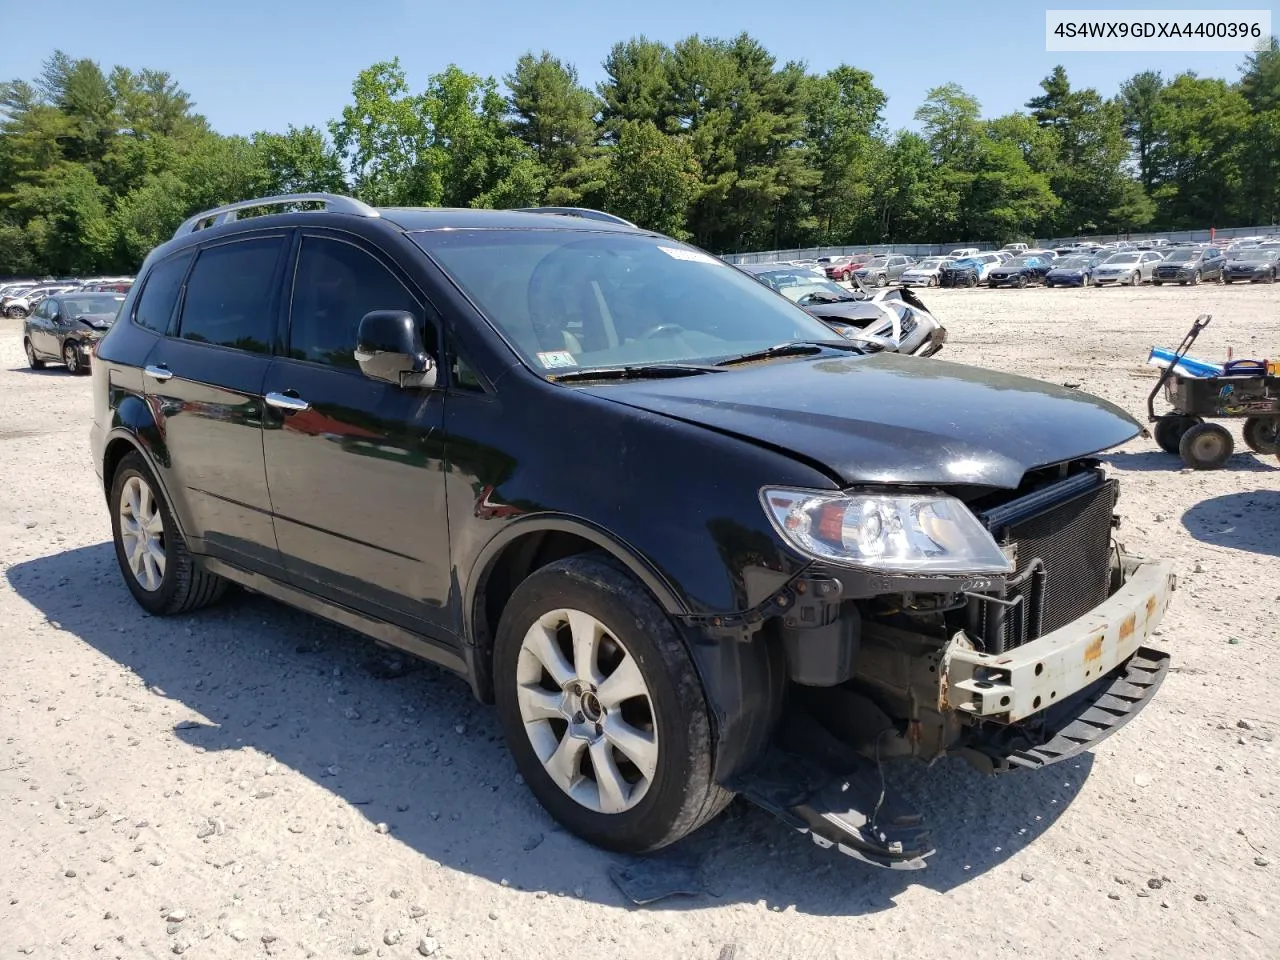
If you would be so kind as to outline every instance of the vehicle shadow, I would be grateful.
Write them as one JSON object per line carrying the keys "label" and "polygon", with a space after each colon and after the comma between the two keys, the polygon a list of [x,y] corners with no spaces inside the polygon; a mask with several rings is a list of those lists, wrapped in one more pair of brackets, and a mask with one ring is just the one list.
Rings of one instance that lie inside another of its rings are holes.
{"label": "vehicle shadow", "polygon": [[[1185,468],[1181,458],[1158,449],[1132,452],[1116,451],[1098,455],[1101,459],[1119,469],[1137,472],[1155,471],[1160,472],[1178,472]],[[1234,472],[1275,472],[1280,469],[1280,463],[1272,456],[1258,455],[1246,450],[1238,450],[1221,469]]]}
{"label": "vehicle shadow", "polygon": [[677,889],[694,888],[695,896],[663,899],[649,909],[696,910],[722,902],[758,902],[817,915],[856,915],[888,909],[911,884],[945,892],[998,865],[1043,834],[1077,795],[1093,764],[1089,753],[1042,772],[985,778],[960,761],[886,766],[886,782],[927,814],[937,851],[924,871],[882,871],[824,849],[741,800],[706,828],[654,859],[627,858],[595,849],[559,828],[520,783],[491,708],[476,703],[466,682],[432,666],[395,671],[390,656],[361,637],[262,597],[233,590],[222,604],[191,616],[159,620],[141,612],[120,582],[112,546],[102,543],[16,564],[5,573],[14,590],[48,619],[138,676],[149,688],[203,717],[175,724],[174,736],[206,751],[254,749],[306,776],[363,812],[371,823],[387,822],[394,838],[441,865],[521,889],[569,893],[620,906],[630,903],[609,879],[615,870],[647,871]]}
{"label": "vehicle shadow", "polygon": [[1204,500],[1194,505],[1183,514],[1182,524],[1194,538],[1205,543],[1272,556],[1280,556],[1280,490],[1255,490],[1238,492]]}
{"label": "vehicle shadow", "polygon": [[47,361],[51,366],[39,370],[24,366],[9,368],[7,372],[26,374],[41,376],[70,376],[68,372],[58,361]]}

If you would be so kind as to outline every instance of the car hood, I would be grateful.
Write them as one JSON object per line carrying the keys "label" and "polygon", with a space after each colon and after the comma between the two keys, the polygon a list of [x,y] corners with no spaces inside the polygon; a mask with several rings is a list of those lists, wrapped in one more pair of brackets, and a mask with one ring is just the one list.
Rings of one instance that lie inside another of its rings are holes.
{"label": "car hood", "polygon": [[115,317],[115,313],[94,313],[79,315],[76,319],[97,330],[107,330],[112,324]]}
{"label": "car hood", "polygon": [[1087,394],[1030,379],[952,363],[886,353],[867,356],[832,356],[769,362],[723,374],[705,374],[686,378],[613,383],[579,388],[592,395],[688,422],[786,452],[811,462],[841,484],[884,483],[942,485],[971,484],[1014,489],[1027,470],[1095,453],[1132,438],[1141,428],[1124,410]]}

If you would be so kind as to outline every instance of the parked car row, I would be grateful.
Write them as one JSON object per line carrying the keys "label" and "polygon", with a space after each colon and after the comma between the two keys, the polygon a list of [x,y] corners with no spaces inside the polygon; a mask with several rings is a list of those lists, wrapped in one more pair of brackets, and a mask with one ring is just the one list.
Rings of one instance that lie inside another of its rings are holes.
{"label": "parked car row", "polygon": [[37,305],[49,296],[73,292],[126,294],[133,285],[134,277],[92,277],[88,278],[70,278],[59,280],[18,280],[0,284],[0,314],[13,319],[21,319],[31,314]]}

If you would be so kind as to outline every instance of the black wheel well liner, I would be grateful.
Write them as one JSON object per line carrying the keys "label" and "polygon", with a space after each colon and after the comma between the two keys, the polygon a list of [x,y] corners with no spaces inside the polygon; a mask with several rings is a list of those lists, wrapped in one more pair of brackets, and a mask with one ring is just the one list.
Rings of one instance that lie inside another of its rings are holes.
{"label": "black wheel well liner", "polygon": [[678,615],[689,612],[686,604],[665,577],[635,551],[594,526],[569,518],[545,517],[514,525],[488,546],[478,561],[469,599],[464,602],[463,634],[467,638],[471,682],[476,696],[486,704],[493,701],[492,656],[496,627],[508,600],[518,585],[536,570],[563,558],[593,552],[606,554],[650,590],[661,607],[670,614]]}

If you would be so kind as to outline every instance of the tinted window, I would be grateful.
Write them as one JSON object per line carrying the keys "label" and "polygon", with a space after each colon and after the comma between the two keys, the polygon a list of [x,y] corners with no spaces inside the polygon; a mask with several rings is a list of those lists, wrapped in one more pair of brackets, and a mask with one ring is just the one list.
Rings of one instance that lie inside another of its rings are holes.
{"label": "tinted window", "polygon": [[134,319],[138,324],[159,333],[166,332],[174,310],[182,280],[191,259],[190,252],[160,262],[154,266],[149,274],[135,308]]}
{"label": "tinted window", "polygon": [[277,263],[285,242],[281,236],[232,242],[202,250],[188,280],[181,313],[180,336],[185,339],[214,344],[260,353],[269,353],[272,336],[271,299]]}
{"label": "tinted window", "polygon": [[[391,271],[368,253],[346,242],[318,237],[303,237],[293,290],[290,327],[289,354],[293,358],[337,366],[357,368],[354,351],[360,319],[367,313],[376,310],[401,310],[411,312],[422,325],[423,310],[417,301]],[[434,327],[424,330],[424,338],[428,351],[434,354]]]}

